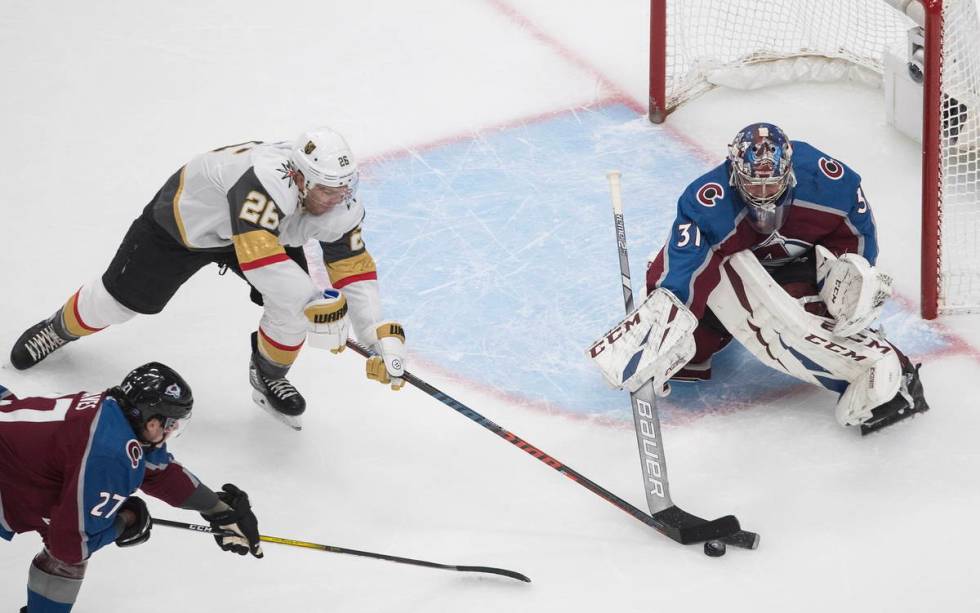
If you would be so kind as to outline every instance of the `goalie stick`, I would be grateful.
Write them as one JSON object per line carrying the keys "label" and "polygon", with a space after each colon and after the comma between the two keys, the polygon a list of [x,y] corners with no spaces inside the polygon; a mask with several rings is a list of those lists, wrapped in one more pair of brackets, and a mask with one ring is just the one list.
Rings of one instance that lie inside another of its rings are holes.
{"label": "goalie stick", "polygon": [[[734,527],[726,524],[720,532],[717,527],[676,507],[672,507],[654,517],[642,511],[530,443],[495,423],[464,404],[406,370],[403,377],[406,382],[519,448],[638,520],[676,541],[685,544],[707,541],[728,534],[721,540],[732,545],[745,548],[756,548],[759,537],[753,533],[734,532],[739,528],[733,517]],[[372,357],[372,352],[352,339],[348,339],[347,346],[365,358]]]}
{"label": "goalie stick", "polygon": [[[754,549],[758,546],[759,534],[742,530],[736,516],[728,515],[709,521],[689,513],[674,504],[670,495],[665,454],[663,449],[660,423],[652,379],[630,395],[631,405],[647,503],[652,517],[671,527],[686,539],[674,539],[685,544],[716,539],[740,547]],[[607,172],[615,225],[625,311],[628,316],[634,309],[623,213],[619,170]]]}
{"label": "goalie stick", "polygon": [[[433,562],[333,546],[272,536],[260,535],[261,541],[330,552],[384,560],[398,563],[452,571],[486,573],[498,575],[530,583],[529,577],[515,571],[485,566],[467,566],[442,564]],[[208,525],[194,524],[163,519],[153,518],[151,523],[158,525],[214,535],[234,535],[232,531],[222,531],[216,532]]]}

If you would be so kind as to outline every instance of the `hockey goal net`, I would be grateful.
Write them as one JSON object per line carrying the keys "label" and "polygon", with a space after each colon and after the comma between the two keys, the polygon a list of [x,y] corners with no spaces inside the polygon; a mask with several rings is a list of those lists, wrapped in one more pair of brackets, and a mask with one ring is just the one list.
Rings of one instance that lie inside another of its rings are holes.
{"label": "hockey goal net", "polygon": [[884,50],[909,45],[909,31],[917,27],[924,49],[909,58],[909,68],[923,76],[923,146],[922,315],[931,319],[939,312],[980,311],[980,172],[977,153],[980,146],[980,30],[976,0],[651,0],[650,93],[650,120],[659,123],[678,106],[719,85],[749,88],[800,80],[828,80],[847,77],[880,82],[884,68]]}

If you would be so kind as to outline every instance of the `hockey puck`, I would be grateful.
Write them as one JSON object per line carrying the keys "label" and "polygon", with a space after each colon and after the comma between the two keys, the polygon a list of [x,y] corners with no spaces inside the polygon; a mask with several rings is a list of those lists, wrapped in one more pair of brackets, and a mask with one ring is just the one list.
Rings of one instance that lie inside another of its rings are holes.
{"label": "hockey puck", "polygon": [[720,557],[726,554],[727,548],[726,544],[718,539],[704,542],[704,552],[707,556],[714,557]]}

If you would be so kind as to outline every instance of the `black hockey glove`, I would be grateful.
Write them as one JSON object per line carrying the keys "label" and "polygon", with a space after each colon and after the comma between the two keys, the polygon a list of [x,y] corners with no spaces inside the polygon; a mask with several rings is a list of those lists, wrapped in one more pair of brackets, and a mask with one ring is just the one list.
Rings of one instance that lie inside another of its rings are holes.
{"label": "black hockey glove", "polygon": [[[251,509],[248,494],[231,484],[225,484],[217,495],[220,500],[232,508],[211,515],[201,514],[208,521],[215,532],[215,541],[222,550],[229,551],[242,555],[249,553],[258,558],[263,557],[257,524],[257,520]],[[230,532],[235,533],[230,535],[219,534],[223,532]]]}
{"label": "black hockey glove", "polygon": [[117,512],[118,516],[123,517],[126,522],[126,526],[115,542],[120,547],[127,547],[142,544],[150,538],[152,525],[152,519],[144,501],[140,498],[135,496],[129,496],[122,504]]}

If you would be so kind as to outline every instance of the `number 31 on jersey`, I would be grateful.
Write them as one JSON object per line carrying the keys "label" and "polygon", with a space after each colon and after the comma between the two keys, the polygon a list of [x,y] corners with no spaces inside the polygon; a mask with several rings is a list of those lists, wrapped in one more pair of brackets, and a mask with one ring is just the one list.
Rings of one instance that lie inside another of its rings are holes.
{"label": "number 31 on jersey", "polygon": [[678,224],[677,229],[680,236],[676,244],[676,247],[681,248],[686,246],[693,241],[694,246],[700,247],[702,240],[700,230],[695,224],[691,223]]}

